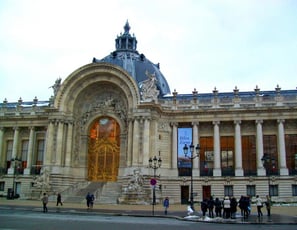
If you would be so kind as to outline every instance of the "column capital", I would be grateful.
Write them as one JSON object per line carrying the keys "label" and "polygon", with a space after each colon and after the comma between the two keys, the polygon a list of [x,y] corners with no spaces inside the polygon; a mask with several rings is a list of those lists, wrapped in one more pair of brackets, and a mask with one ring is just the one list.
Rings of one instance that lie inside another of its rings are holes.
{"label": "column capital", "polygon": [[263,120],[262,120],[258,119],[260,120],[255,120],[255,123],[258,124],[262,124],[263,122]]}
{"label": "column capital", "polygon": [[240,125],[241,124],[241,120],[234,120],[234,124],[236,125]]}
{"label": "column capital", "polygon": [[194,125],[199,126],[199,121],[195,121],[191,123],[193,124],[191,125],[196,126]]}
{"label": "column capital", "polygon": [[280,124],[281,123],[285,123],[285,119],[277,119],[277,123]]}
{"label": "column capital", "polygon": [[213,125],[219,125],[220,123],[220,121],[213,121],[213,123],[212,121]]}
{"label": "column capital", "polygon": [[177,127],[178,126],[178,122],[171,122],[170,125],[173,126]]}

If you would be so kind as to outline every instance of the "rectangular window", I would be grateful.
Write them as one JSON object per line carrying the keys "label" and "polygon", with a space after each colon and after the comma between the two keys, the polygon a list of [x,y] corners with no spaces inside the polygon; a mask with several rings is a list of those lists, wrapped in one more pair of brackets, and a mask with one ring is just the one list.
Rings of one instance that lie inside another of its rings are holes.
{"label": "rectangular window", "polygon": [[6,169],[7,171],[9,167],[10,169],[12,156],[13,144],[13,140],[9,140],[7,141],[6,154]]}
{"label": "rectangular window", "polygon": [[278,185],[270,185],[269,188],[270,192],[270,196],[278,196]]}
{"label": "rectangular window", "polygon": [[224,136],[220,138],[221,148],[221,162],[222,176],[234,176],[234,137],[230,136]]}
{"label": "rectangular window", "polygon": [[267,176],[268,175],[279,175],[278,170],[278,160],[277,143],[277,139],[276,135],[264,135],[263,138],[263,142],[264,152],[270,160],[265,167]]}
{"label": "rectangular window", "polygon": [[297,196],[297,185],[292,185],[292,196]]}
{"label": "rectangular window", "polygon": [[289,174],[292,175],[297,175],[297,134],[288,134],[286,135],[285,136],[286,154],[287,168],[288,166]]}
{"label": "rectangular window", "polygon": [[4,191],[5,186],[5,182],[0,182],[0,191]]}
{"label": "rectangular window", "polygon": [[213,142],[213,137],[200,137],[200,142],[199,140],[200,146],[200,176],[212,176],[213,174],[212,175],[214,165],[214,161]]}
{"label": "rectangular window", "polygon": [[12,157],[13,143],[13,141],[12,140],[8,140],[7,143],[6,153],[6,157],[7,161],[10,161]]}
{"label": "rectangular window", "polygon": [[44,147],[45,141],[43,140],[38,140],[37,145],[37,156],[35,168],[35,174],[40,174],[40,173],[43,163],[44,150],[45,146]]}
{"label": "rectangular window", "polygon": [[256,137],[252,135],[248,136],[242,136],[242,164],[244,171],[244,175],[247,176],[255,176],[257,175],[256,156]]}
{"label": "rectangular window", "polygon": [[224,188],[224,196],[227,196],[232,197],[233,195],[233,186],[231,185],[225,185]]}
{"label": "rectangular window", "polygon": [[247,196],[254,197],[252,196],[256,196],[256,190],[255,185],[247,185],[246,188],[246,192]]}
{"label": "rectangular window", "polygon": [[22,161],[26,161],[28,152],[28,146],[29,142],[28,140],[24,140],[22,141],[21,152],[21,157]]}
{"label": "rectangular window", "polygon": [[22,172],[25,167],[26,169],[27,165],[27,158],[28,150],[29,142],[28,140],[24,140],[22,141],[21,150],[21,158],[22,162],[21,167],[19,171]]}

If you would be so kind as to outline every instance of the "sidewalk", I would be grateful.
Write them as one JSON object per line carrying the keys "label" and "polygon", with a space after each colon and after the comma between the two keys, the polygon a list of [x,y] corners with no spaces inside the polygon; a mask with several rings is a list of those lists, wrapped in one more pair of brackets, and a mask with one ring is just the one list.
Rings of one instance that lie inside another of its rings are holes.
{"label": "sidewalk", "polygon": [[[263,217],[258,218],[256,212],[256,208],[252,207],[251,215],[245,219],[238,215],[236,219],[209,218],[201,216],[200,207],[196,204],[196,212],[191,216],[187,216],[187,205],[174,204],[169,207],[168,213],[165,217],[163,207],[159,204],[154,206],[150,205],[116,205],[94,204],[93,210],[88,210],[85,203],[65,203],[61,206],[57,207],[55,202],[49,202],[48,206],[49,212],[85,213],[103,214],[112,215],[141,216],[145,216],[152,217],[150,216],[173,218],[190,221],[200,221],[222,223],[266,224],[297,224],[297,206],[272,206],[272,214],[269,218],[266,214],[265,208],[263,208]],[[42,211],[42,206],[41,201],[31,200],[21,200],[17,199],[13,200],[8,200],[5,198],[0,198],[0,209],[16,209],[20,208],[33,211]]]}

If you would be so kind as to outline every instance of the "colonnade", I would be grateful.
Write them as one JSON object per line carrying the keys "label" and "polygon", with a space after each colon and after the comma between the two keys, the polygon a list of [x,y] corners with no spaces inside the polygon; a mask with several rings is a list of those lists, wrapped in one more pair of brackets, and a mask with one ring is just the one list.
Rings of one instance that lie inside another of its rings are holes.
{"label": "colonnade", "polygon": [[[278,152],[280,175],[288,175],[288,169],[286,165],[286,151],[285,144],[284,123],[285,121],[281,119],[277,120]],[[234,131],[235,141],[234,145],[235,157],[235,176],[243,176],[242,157],[241,129],[241,120],[234,120]],[[220,121],[213,121],[213,131],[214,145],[213,143],[214,161],[213,176],[222,176],[221,166],[220,133]],[[257,162],[257,174],[264,177],[266,172],[264,168],[261,160],[263,156],[264,152],[263,139],[263,129],[262,125],[264,120],[255,120],[256,128],[256,151],[257,159],[255,159]],[[178,123],[171,123],[172,129],[172,154],[171,159],[172,163],[171,165],[172,169],[177,168],[177,160],[178,156],[177,147],[177,141]],[[199,144],[199,122],[192,122],[193,134],[193,145]],[[197,161],[196,159],[193,164],[193,171],[194,175],[199,176],[199,157]]]}

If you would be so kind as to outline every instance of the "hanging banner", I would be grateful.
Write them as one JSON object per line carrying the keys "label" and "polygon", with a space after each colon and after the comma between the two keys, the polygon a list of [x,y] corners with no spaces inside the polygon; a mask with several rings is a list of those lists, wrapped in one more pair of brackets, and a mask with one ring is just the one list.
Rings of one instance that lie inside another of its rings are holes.
{"label": "hanging banner", "polygon": [[191,168],[191,160],[185,157],[183,147],[184,149],[185,143],[188,147],[188,153],[189,157],[191,155],[189,146],[191,145],[192,141],[192,128],[178,128],[178,142],[177,140],[178,147],[177,145],[178,154],[177,167],[180,168]]}

